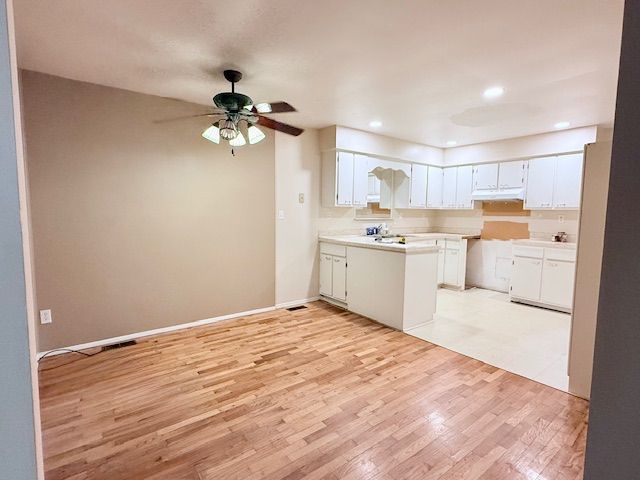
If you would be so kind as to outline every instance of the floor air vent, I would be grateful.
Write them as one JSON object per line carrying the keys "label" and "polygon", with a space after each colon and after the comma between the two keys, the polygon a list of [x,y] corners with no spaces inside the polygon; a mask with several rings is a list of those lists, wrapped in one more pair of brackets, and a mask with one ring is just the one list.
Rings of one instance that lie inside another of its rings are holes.
{"label": "floor air vent", "polygon": [[130,340],[132,341],[127,341],[119,343],[117,343],[105,346],[102,349],[103,351],[116,349],[135,345],[138,343],[134,340]]}
{"label": "floor air vent", "polygon": [[307,307],[303,305],[298,305],[300,306],[296,306],[285,309],[288,311],[295,311],[303,309],[306,309]]}

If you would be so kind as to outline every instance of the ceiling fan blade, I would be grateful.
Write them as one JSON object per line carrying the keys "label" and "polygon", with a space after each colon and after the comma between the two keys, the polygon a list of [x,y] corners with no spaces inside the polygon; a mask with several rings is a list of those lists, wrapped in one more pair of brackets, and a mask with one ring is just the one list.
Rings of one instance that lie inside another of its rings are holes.
{"label": "ceiling fan blade", "polygon": [[293,112],[297,111],[295,108],[286,102],[282,101],[278,101],[280,102],[260,103],[257,104],[252,107],[251,111],[257,113],[282,113]]}
{"label": "ceiling fan blade", "polygon": [[260,115],[258,118],[258,124],[265,127],[295,136],[298,136],[303,133],[304,130],[294,126],[286,124],[264,116]]}
{"label": "ceiling fan blade", "polygon": [[166,119],[154,120],[154,123],[161,124],[166,123],[193,118],[204,117],[208,116],[211,117],[218,116],[222,116],[226,115],[226,112],[221,111],[219,112],[212,112],[200,114],[175,117]]}

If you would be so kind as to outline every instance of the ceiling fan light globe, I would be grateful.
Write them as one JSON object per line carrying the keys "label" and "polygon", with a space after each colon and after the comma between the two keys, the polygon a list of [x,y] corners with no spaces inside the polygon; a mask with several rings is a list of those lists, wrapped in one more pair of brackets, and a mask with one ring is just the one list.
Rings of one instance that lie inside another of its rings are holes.
{"label": "ceiling fan light globe", "polygon": [[271,104],[267,103],[260,103],[255,105],[256,110],[260,113],[270,113],[272,110]]}
{"label": "ceiling fan light globe", "polygon": [[211,125],[211,126],[206,129],[206,130],[202,132],[202,137],[214,143],[219,144],[220,142],[220,131],[217,125]]}
{"label": "ceiling fan light globe", "polygon": [[252,145],[257,143],[263,140],[266,136],[259,128],[254,125],[249,126],[247,133],[248,133],[248,135],[249,143]]}
{"label": "ceiling fan light globe", "polygon": [[237,131],[237,136],[229,141],[229,145],[233,147],[238,147],[243,146],[247,143],[244,136],[241,131]]}
{"label": "ceiling fan light globe", "polygon": [[220,135],[223,139],[228,140],[232,140],[236,138],[238,134],[237,128],[233,121],[229,119],[222,119],[219,124]]}

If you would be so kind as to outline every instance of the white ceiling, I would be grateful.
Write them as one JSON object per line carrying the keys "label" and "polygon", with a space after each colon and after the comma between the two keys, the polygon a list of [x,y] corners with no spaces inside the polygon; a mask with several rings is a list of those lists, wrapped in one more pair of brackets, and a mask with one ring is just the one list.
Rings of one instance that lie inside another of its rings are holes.
{"label": "white ceiling", "polygon": [[[213,94],[228,88],[220,71],[233,66],[246,74],[237,89],[258,101],[286,100],[300,111],[276,117],[301,127],[322,127],[335,124],[368,130],[370,120],[382,120],[383,126],[374,130],[391,136],[439,146],[456,139],[459,145],[549,131],[557,121],[569,121],[574,126],[613,122],[623,0],[347,0],[187,0],[57,0],[53,2],[18,0],[15,4],[19,65],[24,68],[70,78],[209,105]],[[505,96],[491,102],[482,98],[483,89],[496,85],[505,87]]]}

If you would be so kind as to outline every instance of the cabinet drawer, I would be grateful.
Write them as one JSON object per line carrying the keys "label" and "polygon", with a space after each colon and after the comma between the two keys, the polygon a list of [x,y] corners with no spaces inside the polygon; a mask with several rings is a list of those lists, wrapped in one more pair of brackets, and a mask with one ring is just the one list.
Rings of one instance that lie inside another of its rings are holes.
{"label": "cabinet drawer", "polygon": [[342,245],[339,245],[331,243],[321,242],[320,245],[320,253],[323,254],[333,255],[337,256],[346,257],[346,246]]}
{"label": "cabinet drawer", "polygon": [[420,240],[420,245],[423,246],[436,246],[438,245],[437,240]]}
{"label": "cabinet drawer", "polygon": [[451,240],[447,239],[445,242],[445,248],[449,250],[460,250],[461,246],[461,242],[457,240]]}
{"label": "cabinet drawer", "polygon": [[515,245],[512,248],[512,252],[513,256],[527,257],[530,258],[542,259],[544,255],[544,249],[540,247],[523,246]]}
{"label": "cabinet drawer", "polygon": [[554,260],[570,262],[576,262],[576,251],[577,250],[573,249],[546,248],[545,249],[545,260]]}

